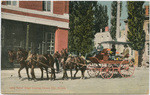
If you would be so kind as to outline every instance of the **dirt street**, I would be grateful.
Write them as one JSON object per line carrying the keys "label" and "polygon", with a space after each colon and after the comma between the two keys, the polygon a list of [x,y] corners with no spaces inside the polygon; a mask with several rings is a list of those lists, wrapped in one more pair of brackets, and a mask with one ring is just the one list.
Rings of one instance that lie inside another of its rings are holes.
{"label": "dirt street", "polygon": [[[104,93],[102,94],[106,93],[111,94],[109,93],[120,94],[143,94],[147,94],[149,91],[149,69],[147,68],[136,68],[133,76],[129,78],[125,78],[117,76],[110,79],[103,79],[100,77],[94,78],[90,78],[86,71],[85,73],[86,79],[80,79],[81,74],[79,70],[79,73],[78,71],[77,78],[72,80],[70,79],[66,80],[62,80],[62,72],[57,74],[56,75],[56,79],[55,81],[45,80],[47,79],[41,80],[40,79],[41,74],[40,69],[35,69],[35,73],[38,80],[37,81],[37,82],[32,81],[28,81],[25,69],[24,69],[21,71],[22,79],[19,79],[18,76],[18,68],[17,68],[13,70],[2,70],[1,73],[1,92],[4,93]],[[68,70],[68,75],[70,78],[70,73]],[[46,74],[44,71],[44,76],[46,79]],[[72,72],[75,73],[75,71]]]}

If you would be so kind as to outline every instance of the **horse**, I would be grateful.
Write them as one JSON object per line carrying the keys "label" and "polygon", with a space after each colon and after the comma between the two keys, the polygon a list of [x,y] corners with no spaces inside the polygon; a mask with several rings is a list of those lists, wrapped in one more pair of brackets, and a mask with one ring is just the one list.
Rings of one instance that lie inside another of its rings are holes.
{"label": "horse", "polygon": [[85,60],[82,58],[78,56],[75,57],[69,56],[66,61],[67,62],[63,63],[63,68],[64,70],[63,75],[63,79],[66,78],[68,78],[66,70],[69,69],[70,69],[71,78],[72,80],[72,69],[75,69],[76,71],[74,75],[74,79],[75,78],[78,71],[79,70],[81,70],[81,79],[82,79],[86,78],[84,77],[84,73],[86,69],[86,62],[87,64],[86,60]]}
{"label": "horse", "polygon": [[40,68],[41,72],[41,79],[43,79],[43,67],[46,71],[47,77],[47,79],[49,79],[48,72],[48,68],[51,68],[51,80],[54,79],[55,81],[56,76],[55,76],[54,61],[55,61],[52,55],[50,54],[46,54],[42,55],[32,54],[28,59],[29,62],[30,60],[31,64],[31,71],[32,79],[36,80],[35,74],[34,73],[34,69],[36,66]]}
{"label": "horse", "polygon": [[16,52],[12,50],[8,50],[8,54],[9,62],[12,63],[13,63],[16,58]]}
{"label": "horse", "polygon": [[57,70],[58,73],[59,71],[59,64],[61,60],[61,56],[59,52],[57,52],[59,51],[55,52],[53,56],[56,64]]}
{"label": "horse", "polygon": [[18,63],[20,63],[20,67],[18,71],[18,75],[20,79],[21,78],[21,74],[20,73],[23,68],[27,69],[26,70],[27,76],[29,81],[30,77],[29,75],[28,68],[29,68],[27,63],[26,60],[28,56],[28,52],[26,50],[19,48],[17,52],[17,57],[16,58]]}
{"label": "horse", "polygon": [[67,74],[66,70],[67,72],[67,69],[70,69],[71,77],[72,80],[72,69],[75,69],[76,70],[76,74],[75,72],[74,77],[76,77],[76,75],[79,69],[80,69],[82,74],[81,77],[83,80],[84,78],[84,73],[86,69],[86,65],[84,64],[86,64],[86,60],[82,59],[84,58],[78,57],[74,57],[70,56],[68,57],[67,49],[62,49],[61,54],[61,61],[63,69],[63,75],[62,79],[67,78],[68,78]]}

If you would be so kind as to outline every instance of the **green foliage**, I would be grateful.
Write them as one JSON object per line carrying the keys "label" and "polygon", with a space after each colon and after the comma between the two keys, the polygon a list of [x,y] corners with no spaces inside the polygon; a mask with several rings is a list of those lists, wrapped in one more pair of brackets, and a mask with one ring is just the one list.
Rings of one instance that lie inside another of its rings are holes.
{"label": "green foliage", "polygon": [[[111,5],[111,17],[112,15],[111,20],[111,25],[110,34],[112,38],[112,39],[116,40],[116,25],[117,21],[116,23],[117,15],[117,1],[113,1]],[[120,12],[121,13],[122,8],[122,2],[120,2]],[[122,15],[120,14],[120,16]]]}
{"label": "green foliage", "polygon": [[108,26],[108,19],[107,10],[107,6],[103,6],[100,4],[98,4],[94,6],[94,15],[95,21],[94,19],[95,27],[94,25],[95,33],[96,33],[100,31],[101,28],[103,32],[104,30],[105,32],[105,27]]}
{"label": "green foliage", "polygon": [[127,37],[128,37],[128,40],[131,44],[132,49],[136,50],[138,51],[143,49],[145,44],[145,32],[143,31],[144,17],[144,11],[143,6],[144,2],[138,1],[129,1],[128,3],[127,1],[128,9],[128,27],[129,29]]}
{"label": "green foliage", "polygon": [[77,1],[70,1],[69,8],[70,9],[69,12],[70,19],[69,28],[70,26],[69,35],[69,51],[72,52],[77,52],[77,54],[81,53],[82,55],[86,55],[85,54],[90,52],[91,50],[92,52],[93,47],[94,31],[93,29],[94,25],[94,18],[93,14],[94,16],[93,7],[94,3],[93,2]]}

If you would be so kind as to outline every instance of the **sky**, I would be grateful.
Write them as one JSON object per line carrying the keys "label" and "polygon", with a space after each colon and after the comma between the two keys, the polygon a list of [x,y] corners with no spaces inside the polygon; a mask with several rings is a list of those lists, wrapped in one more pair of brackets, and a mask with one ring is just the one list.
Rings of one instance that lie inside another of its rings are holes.
{"label": "sky", "polygon": [[[128,16],[127,9],[127,2],[126,1],[122,1],[122,8],[120,20],[121,26],[121,30],[124,30],[125,29],[125,25],[124,20],[126,20]],[[108,25],[110,29],[111,22],[110,24],[111,16],[111,5],[112,1],[99,1],[98,3],[103,5],[107,5],[108,10],[109,22],[108,20],[109,24],[110,25]],[[143,4],[145,5],[149,5],[149,2],[147,1]]]}

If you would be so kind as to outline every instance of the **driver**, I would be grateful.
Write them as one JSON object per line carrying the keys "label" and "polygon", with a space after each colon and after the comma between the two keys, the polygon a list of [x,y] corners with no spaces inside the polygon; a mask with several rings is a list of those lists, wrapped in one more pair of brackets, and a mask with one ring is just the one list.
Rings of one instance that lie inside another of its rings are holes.
{"label": "driver", "polygon": [[103,45],[102,47],[101,43],[98,43],[97,49],[97,53],[95,54],[99,54],[103,49]]}

